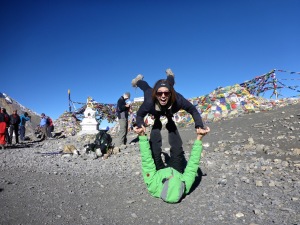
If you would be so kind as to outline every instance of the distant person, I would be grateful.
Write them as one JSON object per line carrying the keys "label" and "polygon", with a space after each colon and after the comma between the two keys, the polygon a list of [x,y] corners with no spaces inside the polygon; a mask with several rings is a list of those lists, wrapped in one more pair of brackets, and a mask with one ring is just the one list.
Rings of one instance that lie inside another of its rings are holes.
{"label": "distant person", "polygon": [[[145,128],[143,125],[140,130],[138,127],[134,127],[135,132],[139,135],[139,141],[141,156],[142,170],[142,174],[148,190],[151,195],[155,197],[160,198],[164,201],[168,203],[176,203],[180,201],[185,195],[189,193],[192,186],[195,180],[199,166],[201,157],[202,147],[202,140],[203,136],[210,132],[209,128],[202,129],[197,132],[197,137],[193,145],[191,152],[190,157],[186,166],[182,163],[185,159],[183,154],[180,154],[184,151],[180,147],[175,149],[181,152],[171,152],[169,161],[174,163],[173,165],[162,169],[157,170],[152,156],[150,144],[148,140],[147,136],[145,136]],[[178,160],[177,158],[178,155],[184,159]],[[176,169],[174,168],[176,162]]]}
{"label": "distant person", "polygon": [[126,99],[127,101],[130,97],[130,93],[129,92],[125,92],[118,100],[117,105],[117,111],[118,119],[120,127],[119,136],[119,146],[121,147],[126,146],[127,142],[128,123],[128,117],[130,108],[130,104],[126,103]]}
{"label": "distant person", "polygon": [[6,109],[2,107],[2,113],[4,114],[4,118],[6,123],[5,138],[6,143],[10,144],[10,140],[9,131],[8,131],[10,123],[10,119],[9,115],[6,110]]}
{"label": "distant person", "polygon": [[10,116],[10,125],[9,130],[10,142],[8,143],[12,144],[13,134],[15,135],[15,143],[18,144],[19,142],[19,131],[20,117],[17,113],[17,110],[13,110],[13,112]]}
{"label": "distant person", "polygon": [[47,129],[47,134],[48,138],[52,138],[52,133],[54,130],[54,125],[52,120],[48,115],[47,117],[47,126],[48,124]]}
{"label": "distant person", "polygon": [[46,139],[48,138],[47,133],[47,129],[48,125],[47,122],[47,118],[45,114],[46,113],[42,113],[41,115],[40,124],[39,123],[40,130],[42,134],[41,139]]}
{"label": "distant person", "polygon": [[5,116],[3,112],[2,113],[2,108],[0,108],[0,145],[1,149],[4,149],[6,144],[5,136],[6,128]]}
{"label": "distant person", "polygon": [[128,132],[132,132],[135,125],[135,119],[133,116],[132,119],[131,118],[130,123],[128,128]]}
{"label": "distant person", "polygon": [[19,126],[20,136],[20,140],[23,141],[25,140],[26,127],[25,129],[26,122],[31,120],[31,115],[30,117],[26,111],[25,113],[20,116],[20,122]]}
{"label": "distant person", "polygon": [[[143,75],[139,74],[136,78],[132,80],[132,87],[139,87],[144,93],[144,101],[137,112],[136,123],[139,129],[142,129],[141,126],[145,126],[144,118],[147,114],[151,114],[154,118],[154,123],[151,130],[150,137],[150,143],[153,156],[157,171],[165,167],[161,157],[162,138],[161,134],[162,124],[160,120],[160,116],[165,116],[168,121],[165,128],[168,130],[168,139],[171,147],[170,151],[180,154],[184,154],[182,150],[182,140],[175,123],[172,118],[175,113],[182,109],[191,114],[194,120],[197,134],[201,134],[205,131],[201,116],[195,106],[179,93],[175,91],[173,85],[175,84],[174,75],[171,69],[166,69],[167,79],[161,79],[156,82],[152,89],[147,82],[143,80]],[[173,155],[173,159],[179,161],[183,159],[182,155]],[[174,168],[181,172],[179,168]],[[177,166],[180,163],[176,163]]]}

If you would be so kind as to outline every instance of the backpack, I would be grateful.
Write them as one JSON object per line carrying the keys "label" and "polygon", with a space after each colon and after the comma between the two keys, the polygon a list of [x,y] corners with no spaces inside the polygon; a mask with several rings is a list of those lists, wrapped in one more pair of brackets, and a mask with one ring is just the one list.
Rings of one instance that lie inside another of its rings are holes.
{"label": "backpack", "polygon": [[47,125],[49,126],[50,125],[52,121],[50,117],[47,117],[46,122]]}
{"label": "backpack", "polygon": [[112,142],[112,138],[111,138],[110,134],[106,133],[108,132],[104,130],[100,130],[96,136],[94,143],[95,144],[95,148],[100,148],[102,154],[106,154],[109,147],[111,147]]}

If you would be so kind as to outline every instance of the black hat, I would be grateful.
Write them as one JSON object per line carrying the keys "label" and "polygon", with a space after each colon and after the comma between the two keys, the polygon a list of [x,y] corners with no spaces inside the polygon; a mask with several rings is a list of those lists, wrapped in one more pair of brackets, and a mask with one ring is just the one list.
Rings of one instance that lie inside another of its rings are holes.
{"label": "black hat", "polygon": [[170,90],[171,90],[171,86],[167,80],[159,80],[161,81],[157,82],[154,88],[155,92],[156,91],[161,87],[165,87],[169,89]]}

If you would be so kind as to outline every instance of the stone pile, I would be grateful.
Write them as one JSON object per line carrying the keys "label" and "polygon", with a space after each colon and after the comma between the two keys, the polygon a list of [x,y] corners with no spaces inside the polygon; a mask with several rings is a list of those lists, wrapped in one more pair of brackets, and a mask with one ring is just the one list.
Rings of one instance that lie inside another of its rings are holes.
{"label": "stone pile", "polygon": [[[273,99],[267,99],[250,94],[247,89],[237,84],[236,85],[219,88],[207,95],[189,99],[189,101],[193,103],[201,114],[203,119],[207,123],[218,121],[224,119],[228,119],[236,117],[242,114],[255,113],[271,110],[275,108],[281,107],[292,104],[296,104],[300,102],[299,98]],[[175,118],[182,126],[193,123],[191,116],[182,111]],[[180,121],[180,117],[184,117],[184,120]]]}
{"label": "stone pile", "polygon": [[58,119],[54,121],[54,125],[55,129],[54,128],[55,133],[59,133],[67,137],[76,135],[77,133],[81,131],[80,121],[81,120],[77,119],[76,115],[70,112],[64,112]]}

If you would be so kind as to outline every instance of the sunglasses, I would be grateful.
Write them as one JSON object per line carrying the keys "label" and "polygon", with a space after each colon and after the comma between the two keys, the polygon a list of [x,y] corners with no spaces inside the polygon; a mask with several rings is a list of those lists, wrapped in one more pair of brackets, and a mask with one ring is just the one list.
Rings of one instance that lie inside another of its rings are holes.
{"label": "sunglasses", "polygon": [[156,92],[156,95],[160,97],[164,94],[167,98],[168,96],[172,93],[168,91],[166,92]]}

